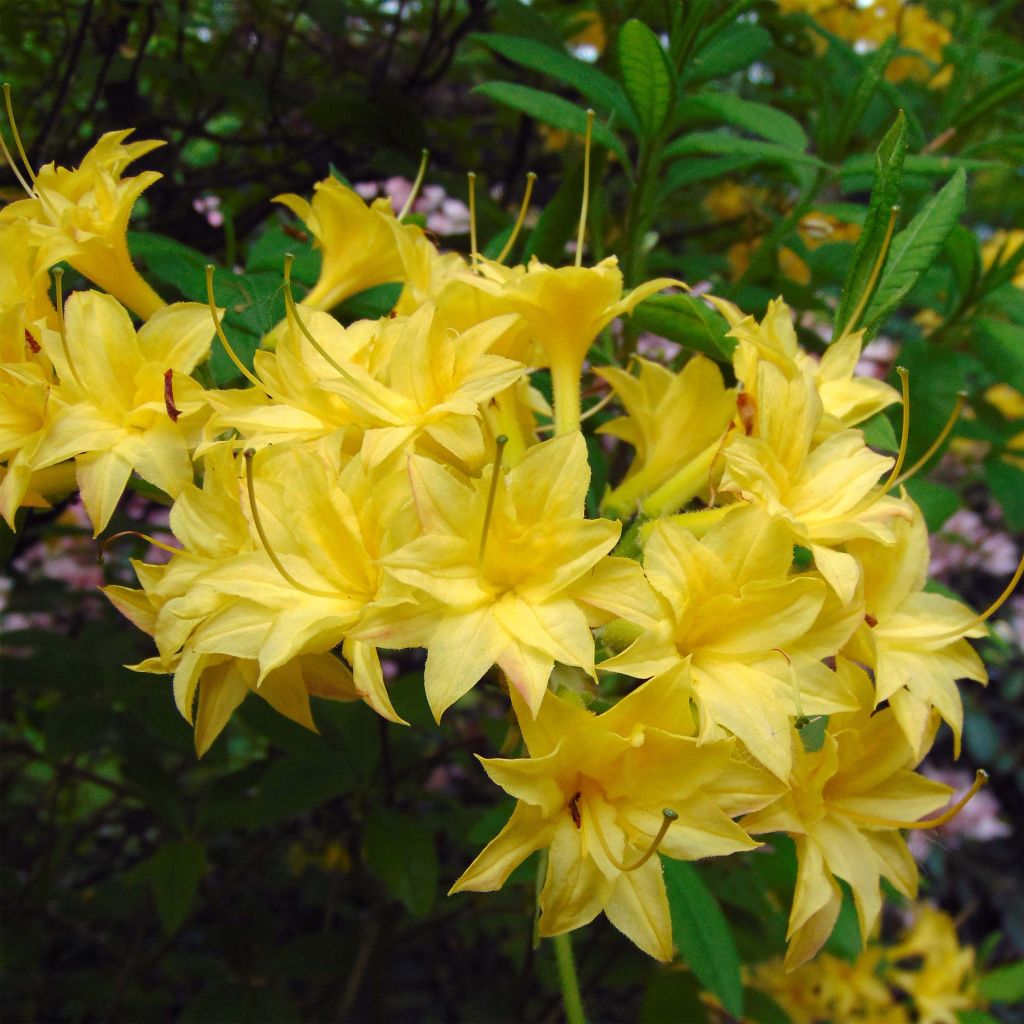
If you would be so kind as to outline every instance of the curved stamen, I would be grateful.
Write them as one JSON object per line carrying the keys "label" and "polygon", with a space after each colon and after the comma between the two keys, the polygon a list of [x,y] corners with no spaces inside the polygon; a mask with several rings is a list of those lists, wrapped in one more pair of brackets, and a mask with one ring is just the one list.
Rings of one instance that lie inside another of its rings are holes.
{"label": "curved stamen", "polygon": [[902,821],[874,816],[838,806],[833,807],[834,810],[849,818],[880,827],[917,830],[929,829],[941,826],[954,818],[989,780],[989,775],[984,769],[978,769],[973,783],[969,790],[954,804],[945,811],[934,818],[911,822]]}
{"label": "curved stamen", "polygon": [[[580,416],[580,423],[590,418],[607,406],[615,397],[615,391],[609,391],[606,395]],[[535,428],[537,433],[544,433],[555,429],[555,424],[553,423],[543,424]]]}
{"label": "curved stamen", "polygon": [[595,115],[594,109],[588,109],[586,113],[587,117],[584,146],[584,160],[583,189],[580,218],[578,227],[575,260],[575,267],[582,267],[584,241],[589,202],[592,131]]}
{"label": "curved stamen", "polygon": [[890,216],[885,236],[867,283],[852,314],[842,332],[843,338],[854,332],[858,322],[873,295],[874,289],[880,276],[888,254],[900,208],[897,204],[890,209]]}
{"label": "curved stamen", "polygon": [[678,813],[666,807],[662,812],[663,818],[660,828],[648,848],[634,863],[627,865],[612,853],[605,837],[597,815],[592,813],[589,817],[600,846],[607,859],[619,870],[625,872],[632,872],[642,867],[657,851],[671,824],[678,819]]}
{"label": "curved stamen", "polygon": [[892,486],[897,486],[914,476],[938,451],[954,427],[964,407],[967,397],[967,392],[958,392],[956,403],[952,412],[941,432],[927,450],[910,468],[899,475],[893,482]]}
{"label": "curved stamen", "polygon": [[517,239],[525,220],[537,175],[531,171],[527,175],[525,190],[519,212],[511,233],[508,239],[497,257],[496,262],[502,264],[514,245]]}
{"label": "curved stamen", "polygon": [[401,223],[411,210],[421,188],[429,158],[429,150],[423,149],[421,152],[421,160],[417,174],[409,194],[400,212],[396,218]]}
{"label": "curved stamen", "polygon": [[504,450],[509,438],[505,435],[499,435],[495,440],[496,450],[486,506],[478,553],[478,572],[482,572],[489,531],[489,526],[492,516],[503,457]]}
{"label": "curved stamen", "polygon": [[240,373],[256,387],[263,391],[272,399],[283,402],[282,398],[273,392],[260,378],[247,368],[235,352],[223,329],[214,298],[213,279],[215,268],[212,263],[205,266],[208,305],[210,309],[215,328],[215,332],[225,351]]}
{"label": "curved stamen", "polygon": [[132,530],[124,530],[114,534],[100,542],[100,549],[99,560],[102,562],[108,548],[113,543],[125,537],[131,536],[144,540],[152,546],[169,553],[174,554],[182,553],[184,549],[168,545],[143,532]]}
{"label": "curved stamen", "polygon": [[18,130],[13,110],[11,95],[11,87],[9,83],[3,83],[3,90],[6,109],[8,119],[16,147],[33,186],[36,182],[36,176],[29,161]]}
{"label": "curved stamen", "polygon": [[802,703],[802,695],[798,683],[798,678],[795,665],[791,657],[779,648],[772,649],[780,654],[787,662],[792,690],[794,705],[796,712],[795,726],[799,731],[808,725],[810,721],[809,717],[805,714]]}
{"label": "curved stamen", "polygon": [[476,173],[469,171],[467,175],[468,187],[468,201],[470,224],[470,258],[471,266],[475,267],[479,259],[477,240],[476,207],[475,198]]}
{"label": "curved stamen", "polygon": [[265,551],[279,574],[291,585],[297,589],[313,596],[335,599],[346,599],[347,595],[338,592],[318,590],[301,583],[287,570],[271,546],[258,512],[255,490],[253,463],[256,450],[249,448],[243,452],[246,465],[246,483],[249,502],[253,523]]}
{"label": "curved stamen", "polygon": [[5,141],[2,132],[0,132],[0,151],[19,184],[30,198],[35,198],[35,193],[31,185],[26,180],[15,162]]}
{"label": "curved stamen", "polygon": [[64,356],[73,377],[80,388],[84,391],[85,387],[78,373],[71,355],[67,335],[64,314],[64,305],[62,283],[64,270],[58,267],[53,270],[55,293],[55,305],[57,314],[59,333]]}
{"label": "curved stamen", "polygon": [[882,487],[880,496],[888,493],[899,476],[906,458],[909,436],[910,410],[909,373],[905,367],[897,366],[896,371],[900,378],[903,404],[901,432],[901,439],[896,461],[885,483]]}
{"label": "curved stamen", "polygon": [[930,642],[941,641],[945,639],[963,639],[966,633],[987,621],[1011,596],[1024,575],[1024,555],[1023,553],[1016,570],[1008,584],[992,604],[982,613],[977,616],[962,627],[944,634],[927,638]]}
{"label": "curved stamen", "polygon": [[315,338],[301,318],[295,302],[291,285],[291,270],[294,259],[293,254],[285,254],[284,265],[284,288],[286,311],[290,324],[293,320],[300,331],[322,358],[343,377],[352,383],[356,383],[349,372],[331,356]]}

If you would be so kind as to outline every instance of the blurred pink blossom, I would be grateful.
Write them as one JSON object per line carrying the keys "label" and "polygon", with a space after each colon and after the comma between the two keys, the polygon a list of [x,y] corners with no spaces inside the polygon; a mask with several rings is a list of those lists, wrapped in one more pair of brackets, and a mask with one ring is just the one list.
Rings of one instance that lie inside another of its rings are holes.
{"label": "blurred pink blossom", "polygon": [[954,572],[975,570],[999,577],[1012,575],[1018,563],[1019,553],[1016,545],[1009,535],[998,525],[1001,519],[997,509],[990,509],[984,518],[976,512],[968,509],[959,509],[945,524],[939,532],[931,536],[931,559],[930,572],[933,577],[942,579]]}
{"label": "blurred pink blossom", "polygon": [[[442,186],[428,184],[423,186],[412,207],[412,211],[425,217],[427,230],[439,236],[465,234],[469,229],[469,208],[462,200],[449,196]],[[383,195],[388,197],[396,214],[403,208],[411,192],[412,183],[409,179],[399,176],[393,176],[382,181],[359,182],[354,185],[354,190],[368,202]]]}

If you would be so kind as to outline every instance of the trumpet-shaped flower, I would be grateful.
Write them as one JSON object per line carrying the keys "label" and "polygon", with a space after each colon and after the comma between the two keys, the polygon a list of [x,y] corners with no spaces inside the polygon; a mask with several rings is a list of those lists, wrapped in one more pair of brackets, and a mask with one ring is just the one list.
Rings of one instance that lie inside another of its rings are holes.
{"label": "trumpet-shaped flower", "polygon": [[56,370],[60,383],[52,388],[50,398],[54,411],[31,457],[31,469],[42,469],[75,457],[81,495],[96,535],[105,527],[133,470],[174,497],[193,479],[189,449],[194,446],[207,411],[203,388],[188,376],[199,361],[207,356],[214,329],[208,308],[196,303],[180,303],[158,310],[137,334],[124,308],[113,297],[96,292],[78,292],[66,304],[66,333],[41,329],[39,343]]}
{"label": "trumpet-shaped flower", "polygon": [[831,716],[821,748],[809,753],[793,729],[793,769],[789,792],[742,822],[753,835],[784,830],[795,839],[798,858],[798,875],[789,924],[786,966],[792,969],[812,957],[831,933],[840,909],[842,893],[835,879],[844,879],[853,891],[862,937],[866,942],[881,909],[880,877],[886,878],[907,898],[915,897],[918,872],[899,829],[943,805],[951,793],[949,787],[913,772],[920,758],[908,743],[891,709],[871,715],[872,688],[863,670],[845,659],[840,659],[837,668],[862,703],[857,710]]}
{"label": "trumpet-shaped flower", "polygon": [[[589,478],[586,449],[579,434],[549,440],[529,450],[521,462],[507,474],[490,467],[477,479],[463,480],[438,463],[420,456],[410,456],[409,475],[423,535],[388,555],[381,562],[391,577],[415,591],[422,610],[408,623],[394,620],[387,609],[374,614],[356,635],[388,647],[427,646],[428,653],[425,675],[426,695],[436,718],[472,687],[494,663],[500,666],[534,712],[539,708],[555,661],[594,673],[594,643],[582,601],[571,592],[574,585],[586,583],[619,536],[620,524],[605,520],[587,521],[582,515]],[[591,593],[586,600],[601,601]]]}
{"label": "trumpet-shaped flower", "polygon": [[[712,361],[699,355],[690,360],[679,374],[658,364],[638,357],[639,377],[617,367],[602,367],[594,371],[611,385],[627,414],[603,425],[599,430],[624,440],[636,449],[635,458],[624,480],[602,500],[602,508],[611,514],[628,517],[641,502],[649,515],[661,515],[676,511],[708,485],[710,467],[736,409],[735,392],[725,387],[719,370]],[[656,509],[643,500],[649,497]]]}
{"label": "trumpet-shaped flower", "polygon": [[875,702],[888,701],[911,747],[922,757],[927,750],[932,710],[936,709],[953,731],[956,754],[960,750],[963,710],[956,680],[964,678],[987,683],[986,669],[965,637],[983,637],[987,631],[968,606],[940,594],[925,592],[930,554],[926,528],[919,508],[908,500],[913,519],[895,524],[896,543],[889,548],[858,540],[849,547],[863,568],[866,616],[848,646],[849,655],[872,669],[876,686]]}
{"label": "trumpet-shaped flower", "polygon": [[[650,681],[599,716],[548,691],[535,718],[515,691],[511,694],[530,757],[522,759],[480,759],[489,777],[518,801],[510,821],[453,885],[451,892],[499,890],[514,868],[536,850],[548,848],[547,871],[540,897],[540,935],[553,936],[581,927],[601,913],[644,951],[661,960],[670,960],[673,951],[668,902],[658,853],[678,859],[691,860],[750,849],[756,844],[729,818],[745,804],[757,806],[771,799],[771,785],[732,759],[733,740],[700,745],[690,734],[691,723],[686,701],[664,681]],[[750,776],[750,786],[715,786],[723,776],[737,771]],[[725,795],[745,787],[746,798]]]}
{"label": "trumpet-shaped flower", "polygon": [[105,133],[76,168],[68,169],[52,163],[39,168],[29,198],[12,203],[0,212],[0,222],[26,221],[42,243],[60,241],[73,243],[73,250],[65,256],[73,267],[146,320],[166,304],[135,270],[128,251],[126,234],[133,205],[143,191],[163,176],[149,170],[133,177],[121,178],[126,166],[165,143],[157,140],[125,142],[132,130]]}
{"label": "trumpet-shaped flower", "polygon": [[700,738],[704,743],[721,737],[724,730],[742,740],[753,756],[781,779],[787,779],[791,768],[790,720],[799,714],[826,714],[853,706],[841,680],[821,663],[855,628],[856,616],[826,607],[826,588],[820,579],[807,575],[790,577],[791,547],[786,528],[754,507],[733,512],[699,540],[672,519],[657,522],[644,549],[644,572],[662,602],[661,620],[646,629],[629,648],[599,666],[602,670],[622,672],[637,677],[670,677],[694,700],[700,716]]}

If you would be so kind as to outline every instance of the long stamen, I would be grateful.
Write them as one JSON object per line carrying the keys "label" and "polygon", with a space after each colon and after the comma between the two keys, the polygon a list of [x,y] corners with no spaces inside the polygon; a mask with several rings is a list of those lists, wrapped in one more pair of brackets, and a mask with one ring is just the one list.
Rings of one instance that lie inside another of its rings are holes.
{"label": "long stamen", "polygon": [[537,175],[532,171],[527,174],[526,185],[518,216],[508,239],[497,257],[497,263],[502,264],[514,245],[517,239],[525,220]]}
{"label": "long stamen", "polygon": [[115,533],[100,543],[100,561],[102,562],[108,548],[113,543],[125,537],[131,536],[143,539],[152,546],[169,553],[174,554],[180,553],[183,549],[166,544],[143,532],[132,530],[126,530]]}
{"label": "long stamen", "polygon": [[589,108],[586,113],[587,118],[584,145],[584,158],[583,191],[580,218],[577,235],[575,262],[576,267],[582,267],[584,241],[589,202],[592,130],[595,116],[595,110]]}
{"label": "long stamen", "polygon": [[295,324],[321,357],[344,378],[352,380],[351,374],[330,355],[315,338],[300,317],[291,286],[291,270],[294,259],[293,254],[285,254],[284,265],[284,288],[286,312],[290,321],[294,320]]}
{"label": "long stamen", "polygon": [[1,133],[0,134],[0,152],[13,173],[18,182],[29,197],[35,198],[35,194],[32,187],[22,174],[14,160]]}
{"label": "long stamen", "polygon": [[62,283],[64,270],[58,267],[53,270],[55,293],[55,301],[60,339],[64,356],[73,377],[79,387],[85,390],[84,384],[78,373],[71,355],[67,335],[64,314],[64,305]]}
{"label": "long stamen", "polygon": [[954,818],[989,780],[988,772],[978,768],[974,782],[968,791],[954,804],[944,812],[934,818],[911,822],[873,816],[842,807],[833,807],[836,811],[847,817],[869,824],[881,827],[917,830],[931,829],[945,824]]}
{"label": "long stamen", "polygon": [[478,553],[478,571],[482,572],[489,531],[489,525],[492,517],[505,447],[509,438],[505,435],[500,435],[495,439],[496,449],[492,474],[485,511]]}
{"label": "long stamen", "polygon": [[34,185],[36,181],[36,176],[29,161],[18,130],[13,110],[11,95],[11,88],[9,83],[3,83],[3,90],[7,115],[16,147],[30,179]]}
{"label": "long stamen", "polygon": [[325,591],[309,587],[298,581],[285,567],[271,546],[258,512],[255,490],[253,463],[255,450],[250,448],[243,452],[246,465],[246,483],[252,520],[263,547],[277,571],[293,587],[313,596],[337,599],[346,597],[339,592]]}
{"label": "long stamen", "polygon": [[671,824],[678,819],[678,813],[671,809],[666,808],[662,810],[663,820],[658,832],[645,852],[632,864],[627,865],[612,853],[605,837],[597,814],[590,814],[590,820],[599,843],[606,857],[615,867],[624,872],[631,872],[639,869],[653,856],[658,849]]}
{"label": "long stamen", "polygon": [[[595,415],[609,404],[615,398],[615,391],[609,391],[606,395],[579,417],[581,423]],[[535,428],[537,433],[543,433],[551,431],[555,429],[555,423],[548,423]]]}
{"label": "long stamen", "polygon": [[243,376],[273,399],[280,400],[267,386],[262,380],[246,367],[235,352],[223,329],[215,302],[213,285],[214,265],[209,264],[205,266],[207,295],[208,303],[215,328],[216,334],[228,356]]}
{"label": "long stamen", "polygon": [[409,194],[397,218],[399,222],[403,221],[410,211],[417,197],[423,182],[429,158],[429,152],[426,148],[421,151],[421,160],[417,174]]}
{"label": "long stamen", "polygon": [[889,223],[880,249],[867,283],[852,314],[842,332],[843,338],[855,331],[859,320],[873,295],[874,289],[884,266],[892,239],[900,207],[895,205],[891,208]]}
{"label": "long stamen", "polygon": [[1024,555],[1022,555],[1016,570],[1008,584],[992,604],[982,613],[978,615],[964,626],[950,632],[933,637],[928,637],[929,642],[941,641],[945,639],[962,639],[966,633],[987,621],[993,615],[997,612],[1013,593],[1024,575]]}
{"label": "long stamen", "polygon": [[900,378],[901,384],[903,407],[900,445],[896,461],[885,483],[880,490],[882,494],[887,494],[899,476],[906,457],[909,436],[910,410],[909,373],[905,367],[897,366],[896,371]]}
{"label": "long stamen", "polygon": [[957,422],[966,402],[967,394],[961,391],[958,395],[954,408],[944,427],[927,451],[907,470],[899,475],[893,482],[892,486],[897,486],[914,476],[939,450]]}
{"label": "long stamen", "polygon": [[470,250],[471,264],[474,268],[479,259],[477,239],[476,209],[475,196],[476,174],[472,172],[467,173],[468,189],[468,201],[470,224]]}
{"label": "long stamen", "polygon": [[804,728],[810,721],[809,717],[805,714],[802,703],[802,695],[798,683],[798,678],[794,662],[787,653],[778,648],[773,649],[786,660],[788,666],[796,715],[795,727],[799,730]]}

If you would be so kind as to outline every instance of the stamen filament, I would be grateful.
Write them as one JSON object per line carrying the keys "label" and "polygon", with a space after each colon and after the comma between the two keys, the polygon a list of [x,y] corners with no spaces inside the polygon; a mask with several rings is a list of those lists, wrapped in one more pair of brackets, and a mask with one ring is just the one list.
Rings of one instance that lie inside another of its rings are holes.
{"label": "stamen filament", "polygon": [[586,113],[587,118],[584,145],[584,157],[583,190],[580,218],[577,235],[575,262],[576,267],[582,267],[583,249],[589,203],[591,152],[592,133],[595,114],[594,109],[588,109]]}
{"label": "stamen filament", "polygon": [[246,465],[246,483],[249,502],[253,523],[265,551],[279,574],[291,585],[297,589],[313,596],[337,599],[347,596],[337,592],[325,591],[309,587],[301,583],[288,571],[272,548],[259,516],[256,499],[253,466],[255,450],[250,448],[243,452]]}
{"label": "stamen filament", "polygon": [[289,253],[285,255],[284,264],[284,287],[286,310],[289,320],[294,320],[295,324],[321,357],[343,377],[354,383],[351,373],[335,360],[330,355],[315,338],[300,317],[293,295],[290,278],[294,255]]}
{"label": "stamen filament", "polygon": [[410,192],[397,218],[399,222],[403,221],[410,211],[417,197],[423,182],[429,158],[429,150],[423,149],[421,152],[421,160],[418,171]]}
{"label": "stamen filament", "polygon": [[805,727],[810,721],[802,706],[802,695],[798,683],[798,678],[793,660],[780,648],[773,649],[786,660],[788,666],[796,715],[795,727],[799,730]]}
{"label": "stamen filament", "polygon": [[909,373],[905,367],[897,366],[896,371],[900,378],[901,384],[903,407],[900,445],[896,461],[886,481],[881,490],[881,494],[887,494],[894,484],[900,473],[906,457],[909,437],[910,409]]}
{"label": "stamen filament", "polygon": [[7,115],[16,147],[30,179],[34,185],[36,181],[36,176],[29,161],[16,124],[11,97],[11,87],[9,83],[3,83],[3,90]]}
{"label": "stamen filament", "polygon": [[842,338],[856,331],[858,321],[865,311],[870,300],[885,263],[894,232],[896,221],[901,208],[897,204],[891,208],[889,223],[879,252],[866,285],[852,314],[842,332]]}
{"label": "stamen filament", "polygon": [[478,572],[482,572],[489,531],[489,525],[492,517],[505,446],[508,442],[508,437],[503,434],[495,438],[496,449],[492,473],[478,552]]}
{"label": "stamen filament", "polygon": [[30,198],[34,198],[35,194],[31,185],[26,180],[15,162],[5,141],[1,132],[0,135],[0,152],[20,185]]}
{"label": "stamen filament", "polygon": [[913,822],[909,822],[879,817],[836,806],[835,810],[845,816],[858,821],[881,827],[916,830],[931,829],[945,824],[954,818],[989,780],[989,775],[984,769],[978,769],[974,782],[968,791],[954,804],[944,812],[933,818]]}
{"label": "stamen filament", "polygon": [[678,813],[666,807],[662,812],[663,818],[660,828],[648,848],[634,863],[627,865],[612,853],[605,837],[597,815],[592,813],[590,819],[595,834],[605,856],[615,867],[624,872],[631,872],[639,869],[653,856],[658,849],[671,824],[678,819]]}
{"label": "stamen filament", "polygon": [[527,174],[525,190],[519,212],[511,233],[508,239],[497,257],[497,263],[502,264],[514,245],[517,239],[525,220],[537,175],[532,171]]}
{"label": "stamen filament", "polygon": [[475,196],[476,174],[470,171],[467,175],[468,187],[468,201],[470,224],[470,251],[471,264],[474,268],[479,258],[478,251]]}
{"label": "stamen filament", "polygon": [[[615,391],[609,391],[606,395],[580,416],[580,423],[590,418],[607,406],[615,397]],[[536,427],[536,432],[541,433],[551,431],[555,429],[555,425],[553,422]]]}
{"label": "stamen filament", "polygon": [[222,327],[215,302],[213,284],[214,265],[208,264],[205,268],[208,305],[210,309],[215,328],[215,332],[225,351],[240,373],[255,386],[265,392],[270,398],[280,401],[282,400],[272,392],[262,380],[246,367],[235,352]]}
{"label": "stamen filament", "polygon": [[939,450],[958,420],[966,401],[967,396],[966,392],[959,392],[954,408],[944,427],[925,453],[907,470],[899,475],[893,482],[892,486],[898,486],[915,475]]}
{"label": "stamen filament", "polygon": [[55,301],[60,339],[64,356],[73,377],[79,387],[85,390],[83,382],[78,373],[71,355],[67,337],[64,313],[64,305],[62,283],[64,270],[58,267],[53,270],[55,293]]}
{"label": "stamen filament", "polygon": [[181,553],[183,549],[166,544],[143,532],[132,530],[124,530],[116,533],[107,538],[100,543],[100,559],[101,563],[109,546],[116,541],[128,536],[136,537],[144,540],[152,546],[169,553],[174,554]]}
{"label": "stamen filament", "polygon": [[1002,592],[988,608],[964,626],[956,630],[934,637],[927,637],[930,642],[940,641],[946,639],[956,639],[963,638],[966,633],[987,621],[1011,596],[1024,575],[1024,555],[1022,555],[1015,572],[1007,585]]}

